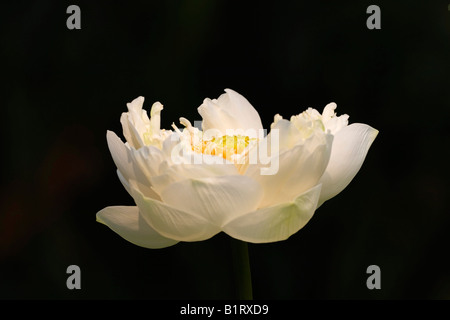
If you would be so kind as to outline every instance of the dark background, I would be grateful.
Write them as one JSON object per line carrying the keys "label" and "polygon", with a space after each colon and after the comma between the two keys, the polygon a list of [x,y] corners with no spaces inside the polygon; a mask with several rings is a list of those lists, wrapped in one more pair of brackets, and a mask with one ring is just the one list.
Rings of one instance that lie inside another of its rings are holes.
{"label": "dark background", "polygon": [[[113,130],[122,137],[119,119],[128,102],[141,95],[146,97],[145,107],[148,111],[154,101],[163,102],[162,127],[167,128],[181,116],[193,120],[201,120],[196,110],[205,97],[216,98],[228,87],[244,95],[260,113],[264,126],[268,128],[276,112],[287,118],[312,106],[320,110],[332,100],[338,104],[337,112],[350,114],[350,122],[365,122],[380,131],[358,175],[343,192],[323,205],[305,227],[286,241],[271,244],[249,245],[255,299],[450,299],[450,279],[448,190],[450,50],[450,13],[447,1],[329,1],[250,2],[206,1],[137,1],[120,4],[103,1],[89,2],[40,1],[3,4],[0,11],[1,57],[1,116],[2,162],[0,204],[0,299],[226,299],[234,297],[228,235],[220,234],[204,242],[181,243],[167,249],[151,250],[132,245],[95,220],[96,212],[109,205],[133,205],[133,201],[119,182],[106,142],[106,130]],[[66,268],[73,263],[81,267],[81,290],[68,290]],[[371,3],[381,7],[381,30],[368,30],[366,9]],[[72,3],[81,7],[81,30],[68,30],[66,9]],[[381,268],[381,290],[368,290],[366,268],[373,263]]]}

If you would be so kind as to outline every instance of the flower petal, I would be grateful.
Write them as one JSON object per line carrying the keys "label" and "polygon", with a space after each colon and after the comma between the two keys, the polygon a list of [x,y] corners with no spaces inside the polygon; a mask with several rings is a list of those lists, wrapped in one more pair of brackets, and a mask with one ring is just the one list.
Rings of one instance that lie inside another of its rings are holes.
{"label": "flower petal", "polygon": [[[249,176],[262,185],[264,189],[264,198],[259,207],[267,207],[286,202],[291,201],[307,190],[318,184],[319,181],[327,167],[330,156],[333,138],[331,134],[322,133],[317,135],[312,135],[306,140],[299,139],[294,147],[286,149],[288,146],[283,147],[284,151],[280,154],[276,154],[270,157],[269,167],[279,169],[273,174],[262,174],[261,170],[266,168],[265,161],[258,161],[258,163],[249,165],[245,175]],[[270,138],[270,133],[266,138]]]}
{"label": "flower petal", "polygon": [[363,163],[369,149],[378,134],[377,130],[365,124],[358,123],[354,123],[339,130],[334,138],[330,159],[328,166],[320,181],[322,184],[322,190],[319,202],[320,205],[325,201],[333,197],[342,191],[351,181],[360,169]]}
{"label": "flower petal", "polygon": [[136,178],[135,175],[132,161],[131,156],[128,149],[118,136],[114,132],[107,130],[107,142],[111,155],[116,166],[120,172],[121,172],[125,179]]}
{"label": "flower petal", "polygon": [[144,97],[140,96],[129,103],[127,103],[128,112],[122,114],[120,121],[122,125],[124,135],[128,143],[132,146],[137,149],[144,145],[144,141],[142,139],[142,135],[146,130],[146,122],[150,122],[149,121],[148,117],[143,109]]}
{"label": "flower petal", "polygon": [[279,142],[278,141],[280,151],[292,148],[295,145],[302,139],[302,134],[300,130],[290,121],[285,119],[276,119],[276,122],[272,123],[270,132],[266,138],[269,142],[271,141],[270,137],[274,131],[278,130]]}
{"label": "flower petal", "polygon": [[322,113],[322,121],[324,124],[327,130],[331,132],[334,135],[342,129],[348,125],[348,120],[349,116],[346,114],[339,116],[336,115],[335,110],[337,107],[336,103],[333,102],[326,105]]}
{"label": "flower petal", "polygon": [[150,181],[151,175],[158,175],[158,168],[164,157],[162,152],[158,148],[151,146],[145,146],[137,150],[130,148],[125,144],[121,140],[113,131],[107,131],[107,142],[114,162],[121,174],[119,178],[128,192],[129,190],[127,183],[130,179],[138,181],[143,186],[147,186],[146,189],[145,195],[153,198],[159,198],[152,189]]}
{"label": "flower petal", "polygon": [[159,234],[144,221],[139,213],[138,207],[134,206],[110,206],[112,207],[107,207],[99,211],[96,216],[97,217],[97,221],[107,226],[126,240],[136,245],[147,248],[163,248],[171,246],[179,242],[178,241],[164,237]]}
{"label": "flower petal", "polygon": [[203,217],[197,214],[184,211],[173,207],[167,204],[145,196],[141,192],[135,181],[130,180],[130,190],[144,220],[159,233],[165,237],[181,241],[200,241],[208,239],[220,232],[219,228]]}
{"label": "flower petal", "polygon": [[238,217],[224,225],[223,230],[229,235],[240,240],[255,243],[266,243],[284,240],[301,229],[310,219],[314,213],[316,208],[320,193],[321,185],[317,185],[296,198],[294,201],[285,203],[270,207],[260,209]]}
{"label": "flower petal", "polygon": [[150,119],[146,110],[143,109],[144,97],[139,97],[127,104],[128,112],[122,114],[120,121],[122,125],[124,136],[129,145],[136,149],[146,146],[155,146],[159,148],[161,147],[161,143],[168,134],[170,134],[171,130],[167,131],[160,129],[161,112],[163,109],[163,105],[159,102],[153,103],[150,112]]}
{"label": "flower petal", "polygon": [[[142,194],[143,194],[147,197],[160,201],[161,199],[159,195],[153,188],[153,187],[148,184],[137,183],[138,187]],[[132,195],[129,182],[123,176],[119,170],[117,170],[117,174],[119,178],[120,181],[128,193],[129,193],[131,197]]]}
{"label": "flower petal", "polygon": [[204,131],[215,129],[220,130],[224,136],[227,130],[246,130],[253,131],[257,136],[258,130],[263,128],[258,112],[254,108],[248,101],[248,100],[238,93],[230,89],[225,89],[226,93],[221,95],[218,99],[205,99],[202,105],[198,109],[199,114],[203,117],[202,127]]}
{"label": "flower petal", "polygon": [[240,175],[234,175],[230,176],[222,176],[199,179],[187,179],[172,184],[163,191],[161,195],[163,202],[168,204],[175,208],[200,215],[217,226],[220,227],[225,221],[242,214],[255,210],[262,199],[263,193],[262,187],[255,181],[252,178]]}
{"label": "flower petal", "polygon": [[[150,178],[152,186],[157,193],[160,194],[171,184],[186,179],[197,179],[220,176],[238,175],[238,170],[232,163],[227,161],[221,157],[199,154],[192,152],[182,152],[183,154],[179,156],[179,151],[174,150],[175,146],[170,145],[171,141],[166,140],[162,151],[166,158],[159,164],[159,174]],[[213,158],[217,158],[222,161],[215,163]]]}

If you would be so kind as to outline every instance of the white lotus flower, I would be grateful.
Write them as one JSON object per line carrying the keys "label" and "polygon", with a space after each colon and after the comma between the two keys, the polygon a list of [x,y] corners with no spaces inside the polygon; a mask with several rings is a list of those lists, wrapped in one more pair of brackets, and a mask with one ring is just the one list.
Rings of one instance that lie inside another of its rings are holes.
{"label": "white lotus flower", "polygon": [[[128,112],[122,114],[121,121],[126,144],[113,132],[107,130],[107,141],[121,182],[134,200],[137,206],[117,206],[107,207],[97,213],[97,220],[106,225],[125,239],[137,245],[149,248],[160,248],[173,245],[180,241],[199,241],[207,239],[222,231],[235,238],[252,243],[264,243],[284,240],[302,228],[310,219],[318,206],[342,191],[358,172],[378,131],[368,125],[356,123],[348,125],[348,115],[335,116],[336,103],[327,104],[322,113],[310,108],[288,120],[276,114],[268,136],[257,134],[263,129],[259,114],[244,97],[232,90],[227,89],[218,99],[206,99],[198,109],[203,121],[201,130],[192,126],[188,120],[180,117],[180,122],[186,127],[181,130],[173,124],[173,130],[160,130],[160,115],[163,107],[158,101],[152,105],[150,119],[142,108],[144,100],[142,96],[127,104]],[[268,174],[264,174],[264,169],[276,162],[275,170]],[[266,158],[263,162],[261,150],[266,150]]]}

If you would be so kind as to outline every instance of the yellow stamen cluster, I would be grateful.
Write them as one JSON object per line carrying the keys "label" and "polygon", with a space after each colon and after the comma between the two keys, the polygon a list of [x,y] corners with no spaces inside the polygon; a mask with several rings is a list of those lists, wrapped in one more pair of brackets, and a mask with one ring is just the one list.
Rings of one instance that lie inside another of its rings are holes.
{"label": "yellow stamen cluster", "polygon": [[219,137],[214,137],[209,140],[202,139],[197,143],[192,145],[192,150],[199,153],[210,155],[219,155],[228,160],[232,161],[234,155],[242,153],[249,144],[250,140],[249,136],[236,135],[232,136],[226,135]]}

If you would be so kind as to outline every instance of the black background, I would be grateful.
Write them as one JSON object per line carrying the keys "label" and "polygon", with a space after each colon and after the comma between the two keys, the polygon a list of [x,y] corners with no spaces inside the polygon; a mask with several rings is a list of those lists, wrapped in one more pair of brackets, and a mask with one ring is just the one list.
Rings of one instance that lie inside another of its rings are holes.
{"label": "black background", "polygon": [[[255,299],[450,299],[450,281],[448,189],[448,128],[450,100],[450,14],[448,1],[333,1],[246,2],[245,1],[134,1],[121,4],[103,1],[70,2],[58,1],[16,2],[2,5],[0,20],[2,76],[1,102],[2,176],[0,200],[0,299],[232,299],[234,295],[228,236],[220,234],[204,242],[182,243],[162,250],[149,250],[132,245],[95,220],[96,212],[109,205],[134,205],[132,200],[119,182],[106,142],[106,130],[113,130],[121,136],[120,116],[126,109],[126,103],[141,95],[146,97],[144,107],[148,110],[154,101],[163,102],[162,127],[167,128],[181,116],[193,120],[201,120],[196,109],[206,97],[217,98],[225,88],[231,88],[244,95],[258,111],[267,129],[277,112],[287,118],[310,107],[321,109],[332,100],[338,104],[337,114],[350,114],[350,122],[365,122],[380,131],[358,175],[343,192],[323,205],[305,227],[285,242],[249,246]],[[81,267],[81,290],[68,290],[66,268],[73,263]],[[68,30],[66,9],[71,3],[81,7],[81,30]],[[381,30],[368,30],[366,9],[371,3],[381,7]],[[373,263],[381,268],[381,290],[368,290],[366,268]]]}

